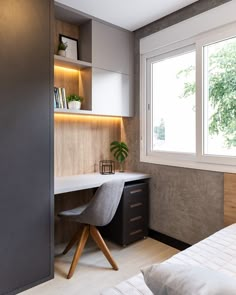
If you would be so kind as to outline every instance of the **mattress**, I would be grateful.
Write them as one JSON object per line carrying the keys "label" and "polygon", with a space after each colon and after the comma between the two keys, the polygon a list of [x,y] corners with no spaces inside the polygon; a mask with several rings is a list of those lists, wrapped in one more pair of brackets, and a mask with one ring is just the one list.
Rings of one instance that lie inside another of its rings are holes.
{"label": "mattress", "polygon": [[[219,231],[214,234],[183,251],[178,253],[162,263],[163,264],[174,264],[195,265],[204,267],[212,270],[221,272],[227,275],[232,277],[236,277],[236,224],[233,224]],[[123,294],[128,295],[152,295],[152,293],[145,284],[142,274],[141,273],[113,287],[103,291],[100,295],[119,295]]]}

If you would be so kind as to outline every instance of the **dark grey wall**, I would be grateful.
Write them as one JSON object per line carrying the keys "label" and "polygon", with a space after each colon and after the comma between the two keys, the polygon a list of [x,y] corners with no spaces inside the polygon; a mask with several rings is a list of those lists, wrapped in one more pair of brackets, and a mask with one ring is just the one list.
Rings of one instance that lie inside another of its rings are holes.
{"label": "dark grey wall", "polygon": [[0,124],[0,248],[0,294],[14,294],[24,289],[53,277],[53,228],[52,224],[53,204],[53,122],[52,79],[53,61],[51,41],[51,21],[53,1],[49,0],[1,0],[0,7],[0,37],[1,41],[0,52],[0,87],[1,91]]}
{"label": "dark grey wall", "polygon": [[173,167],[150,164],[140,163],[139,158],[139,127],[140,123],[139,118],[139,79],[140,75],[139,68],[139,40],[144,37],[184,20],[229,1],[229,0],[201,0],[170,15],[152,23],[136,31],[135,32],[135,73],[134,77],[135,81],[135,117],[130,119],[124,119],[124,132],[122,136],[130,148],[130,156],[127,164],[127,168],[150,173],[152,177],[150,183],[150,219],[149,224],[150,228],[187,243],[192,244],[202,239],[223,227],[223,173]]}

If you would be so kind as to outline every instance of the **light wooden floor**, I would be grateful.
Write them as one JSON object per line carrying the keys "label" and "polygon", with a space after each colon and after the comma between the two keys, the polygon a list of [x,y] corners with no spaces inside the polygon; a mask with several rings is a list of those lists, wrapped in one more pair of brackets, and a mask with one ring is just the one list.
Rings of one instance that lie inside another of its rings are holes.
{"label": "light wooden floor", "polygon": [[[115,271],[111,269],[109,264],[106,259],[91,240],[90,240],[83,253],[73,277],[69,280],[66,279],[66,275],[69,269],[74,251],[74,247],[66,256],[56,255],[55,262],[55,279],[40,285],[20,294],[29,295],[63,295],[67,294],[72,295],[96,295],[100,294],[100,291],[116,284],[130,277],[139,273],[140,269],[153,263],[157,263],[165,260],[180,251],[150,238],[147,239],[137,242],[129,246],[123,248],[109,242],[107,244],[112,253],[113,257],[116,261],[119,267],[119,271]],[[63,246],[55,248],[56,253],[62,253]]]}

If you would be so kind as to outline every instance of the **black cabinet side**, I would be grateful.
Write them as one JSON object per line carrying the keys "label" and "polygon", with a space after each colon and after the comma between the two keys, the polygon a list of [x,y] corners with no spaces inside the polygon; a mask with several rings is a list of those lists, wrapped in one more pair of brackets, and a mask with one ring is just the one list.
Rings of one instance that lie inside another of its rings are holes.
{"label": "black cabinet side", "polygon": [[49,0],[2,0],[0,6],[0,35],[1,39],[0,54],[0,88],[1,92],[0,119],[0,233],[1,240],[0,247],[0,294],[14,294],[53,277],[53,226],[52,222],[53,206],[53,115],[52,94],[53,78],[52,74],[53,66],[51,39],[51,28],[53,1]]}

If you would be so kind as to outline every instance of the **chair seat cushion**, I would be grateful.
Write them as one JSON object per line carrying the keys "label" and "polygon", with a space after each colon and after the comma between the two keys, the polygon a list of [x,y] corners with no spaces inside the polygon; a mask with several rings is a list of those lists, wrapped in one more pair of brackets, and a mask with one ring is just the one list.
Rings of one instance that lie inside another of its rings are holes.
{"label": "chair seat cushion", "polygon": [[60,212],[58,215],[58,216],[63,217],[70,217],[72,218],[75,217],[73,218],[77,217],[87,208],[88,204],[89,203],[82,205],[73,209]]}

